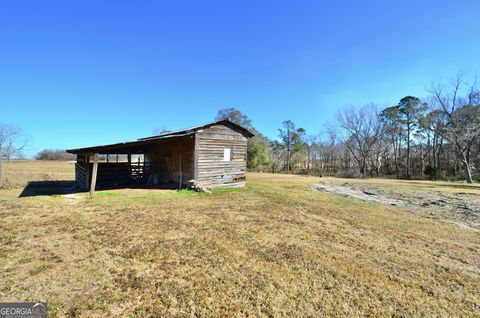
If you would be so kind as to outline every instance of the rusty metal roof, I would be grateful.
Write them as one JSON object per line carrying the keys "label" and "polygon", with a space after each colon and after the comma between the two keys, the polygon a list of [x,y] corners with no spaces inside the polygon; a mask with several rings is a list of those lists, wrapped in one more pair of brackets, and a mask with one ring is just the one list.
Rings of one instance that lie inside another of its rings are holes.
{"label": "rusty metal roof", "polygon": [[222,120],[189,128],[165,133],[154,136],[140,138],[137,140],[118,143],[71,149],[65,150],[69,153],[76,154],[82,154],[100,153],[104,154],[113,153],[143,153],[145,150],[145,146],[150,145],[153,143],[165,141],[173,139],[186,137],[194,135],[196,131],[216,125],[226,125],[238,130],[249,138],[255,136],[249,130],[241,126],[226,120]]}

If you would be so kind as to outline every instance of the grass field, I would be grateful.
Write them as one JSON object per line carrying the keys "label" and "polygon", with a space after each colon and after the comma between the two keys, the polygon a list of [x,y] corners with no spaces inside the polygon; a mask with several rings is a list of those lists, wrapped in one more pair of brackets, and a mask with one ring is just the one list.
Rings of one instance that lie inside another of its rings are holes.
{"label": "grass field", "polygon": [[[480,235],[478,231],[419,216],[408,209],[364,202],[313,190],[312,186],[320,178],[249,173],[246,189],[218,189],[209,194],[164,190],[122,190],[98,192],[92,200],[82,194],[70,198],[59,196],[38,196],[18,198],[23,187],[14,187],[0,191],[0,301],[48,301],[51,316],[114,316],[229,317],[233,316],[300,317],[334,316],[339,317],[476,317],[480,316]],[[66,163],[25,162],[6,165],[12,186],[31,180],[73,179],[73,166]],[[391,180],[348,181],[365,182],[402,191],[414,191],[416,187],[435,191],[480,193],[479,188],[439,182],[407,182]]]}
{"label": "grass field", "polygon": [[7,161],[3,163],[5,167],[4,183],[6,187],[14,187],[25,186],[30,181],[40,181],[63,180],[72,180],[75,178],[74,171],[74,164],[64,161],[35,161],[27,160],[25,161],[15,161],[9,162]]}

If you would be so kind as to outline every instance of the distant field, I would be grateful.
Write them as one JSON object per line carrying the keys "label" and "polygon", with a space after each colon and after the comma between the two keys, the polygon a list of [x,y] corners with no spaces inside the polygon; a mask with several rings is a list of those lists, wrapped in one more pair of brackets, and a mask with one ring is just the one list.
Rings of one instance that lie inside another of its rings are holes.
{"label": "distant field", "polygon": [[[458,183],[381,180],[353,180],[249,173],[246,188],[214,190],[212,194],[199,194],[184,190],[130,190],[100,191],[92,200],[81,194],[74,196],[38,196],[18,198],[22,187],[0,190],[0,301],[42,300],[49,302],[51,316],[123,316],[220,317],[243,316],[306,317],[332,316],[345,317],[385,316],[406,317],[479,317],[480,308],[480,233],[477,229],[458,226],[416,211],[411,206],[399,207],[367,202],[314,190],[312,184],[322,182],[340,185],[358,183],[359,187],[392,191],[404,196],[420,191],[437,196],[442,193],[479,196],[479,189]],[[73,164],[53,162],[25,162],[6,167],[12,184],[24,184],[30,180],[73,180]]]}
{"label": "distant field", "polygon": [[11,161],[13,162],[4,161],[5,173],[4,177],[5,185],[8,187],[17,187],[26,185],[28,181],[41,181],[64,180],[72,180],[75,178],[74,171],[74,164],[67,161],[44,161],[22,160],[20,161]]}

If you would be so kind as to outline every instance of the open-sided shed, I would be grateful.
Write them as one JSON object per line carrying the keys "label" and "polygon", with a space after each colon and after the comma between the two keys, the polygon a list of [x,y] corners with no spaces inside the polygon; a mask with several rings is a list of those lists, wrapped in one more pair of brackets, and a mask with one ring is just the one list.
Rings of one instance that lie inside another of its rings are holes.
{"label": "open-sided shed", "polygon": [[188,182],[194,180],[197,185],[204,187],[227,186],[244,186],[246,178],[247,141],[253,134],[243,127],[226,120],[224,120],[190,128],[139,139],[135,141],[67,150],[67,152],[78,155],[75,167],[75,176],[78,187],[85,190],[93,190],[97,187],[104,188],[112,188],[133,185],[159,186],[166,185],[182,187]]}

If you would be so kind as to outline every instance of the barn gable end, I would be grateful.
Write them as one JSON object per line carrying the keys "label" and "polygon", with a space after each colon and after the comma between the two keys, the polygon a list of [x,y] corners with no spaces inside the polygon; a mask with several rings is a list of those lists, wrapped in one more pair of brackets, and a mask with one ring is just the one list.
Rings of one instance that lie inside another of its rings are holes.
{"label": "barn gable end", "polygon": [[241,185],[245,182],[246,178],[247,141],[248,139],[245,134],[234,127],[227,124],[220,124],[205,128],[196,132],[196,161],[195,159],[196,168],[195,179],[201,184],[208,187],[215,186],[232,184],[233,185]]}

